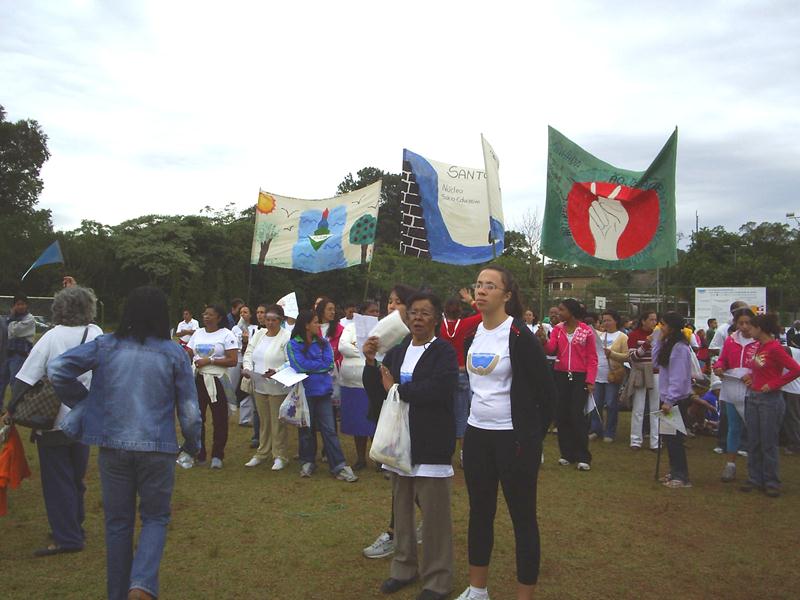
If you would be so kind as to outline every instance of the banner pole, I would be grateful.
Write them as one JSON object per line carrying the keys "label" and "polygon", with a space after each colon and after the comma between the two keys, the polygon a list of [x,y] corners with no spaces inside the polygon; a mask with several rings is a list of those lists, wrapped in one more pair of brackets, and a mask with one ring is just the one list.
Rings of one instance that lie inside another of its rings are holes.
{"label": "banner pole", "polygon": [[539,317],[540,321],[544,319],[544,277],[545,255],[541,252],[540,278],[540,282],[539,305],[540,313]]}
{"label": "banner pole", "polygon": [[249,271],[247,291],[246,300],[247,305],[250,306],[251,289],[253,272],[253,267],[252,262],[249,266]]}
{"label": "banner pole", "polygon": [[367,268],[367,272],[365,282],[364,292],[362,302],[365,302],[367,298],[370,280],[372,265],[375,258],[375,245],[373,242],[373,248],[371,260],[369,262]]}

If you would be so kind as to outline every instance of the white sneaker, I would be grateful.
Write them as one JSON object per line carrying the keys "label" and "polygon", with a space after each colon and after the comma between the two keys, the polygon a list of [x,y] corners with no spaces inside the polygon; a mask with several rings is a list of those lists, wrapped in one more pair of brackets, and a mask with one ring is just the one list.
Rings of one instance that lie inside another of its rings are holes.
{"label": "white sneaker", "polygon": [[558,464],[561,466],[566,466],[570,464],[570,462],[564,458],[559,458],[558,460]]}
{"label": "white sneaker", "polygon": [[358,481],[358,477],[354,474],[350,466],[344,466],[336,475],[336,479],[346,482],[350,483]]}
{"label": "white sneaker", "polygon": [[595,440],[599,437],[597,433],[591,433],[587,436],[590,441],[594,441]]}
{"label": "white sneaker", "polygon": [[314,464],[310,462],[307,462],[302,465],[300,473],[301,477],[311,477],[314,470]]}
{"label": "white sneaker", "polygon": [[737,453],[739,456],[744,457],[748,457],[748,455],[747,451],[743,450],[738,450]]}
{"label": "white sneaker", "polygon": [[264,462],[263,459],[262,459],[258,457],[254,456],[243,466],[248,467],[255,467],[259,465],[263,462]]}
{"label": "white sneaker", "polygon": [[421,520],[416,529],[416,538],[417,544],[422,544],[423,540],[422,527],[423,523]]}
{"label": "white sneaker", "polygon": [[722,447],[716,446],[713,450],[714,453],[720,455],[724,453],[724,451]]}
{"label": "white sneaker", "polygon": [[484,595],[479,596],[471,593],[471,588],[469,585],[466,589],[456,600],[490,600],[489,597],[488,592]]}
{"label": "white sneaker", "polygon": [[590,464],[582,462],[579,462],[577,466],[577,470],[582,471],[589,471],[592,469],[591,468]]}
{"label": "white sneaker", "polygon": [[288,461],[284,460],[284,459],[279,457],[275,459],[272,468],[273,471],[278,471],[284,469],[287,465],[288,467]]}
{"label": "white sneaker", "polygon": [[363,549],[362,553],[366,558],[377,559],[387,557],[393,554],[395,550],[394,539],[386,532],[384,532],[369,546]]}
{"label": "white sneaker", "polygon": [[181,467],[185,469],[191,469],[194,465],[194,458],[186,452],[182,451],[177,458],[176,463]]}
{"label": "white sneaker", "polygon": [[212,469],[222,469],[223,467],[223,462],[221,459],[217,458],[212,458],[211,464],[210,467]]}

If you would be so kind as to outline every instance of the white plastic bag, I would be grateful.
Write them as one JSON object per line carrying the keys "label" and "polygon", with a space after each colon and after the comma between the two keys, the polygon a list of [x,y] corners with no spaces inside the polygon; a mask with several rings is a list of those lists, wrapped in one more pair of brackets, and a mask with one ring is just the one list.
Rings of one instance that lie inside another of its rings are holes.
{"label": "white plastic bag", "polygon": [[310,413],[307,402],[303,383],[301,382],[293,386],[282,403],[279,409],[279,421],[301,428],[310,426]]}
{"label": "white plastic bag", "polygon": [[390,389],[381,410],[369,455],[372,460],[395,468],[409,474],[412,473],[409,420],[409,404],[400,400],[398,392],[398,385],[394,384]]}

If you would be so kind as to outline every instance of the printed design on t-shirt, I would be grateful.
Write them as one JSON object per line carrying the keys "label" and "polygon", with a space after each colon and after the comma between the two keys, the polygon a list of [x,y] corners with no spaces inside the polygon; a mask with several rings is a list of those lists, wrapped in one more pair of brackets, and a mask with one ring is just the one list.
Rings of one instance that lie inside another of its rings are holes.
{"label": "printed design on t-shirt", "polygon": [[474,353],[470,352],[468,356],[468,367],[469,371],[478,375],[483,376],[491,374],[500,362],[500,355],[492,353]]}
{"label": "printed design on t-shirt", "polygon": [[209,358],[213,356],[215,349],[216,344],[196,344],[195,347],[195,353],[201,358]]}
{"label": "printed design on t-shirt", "polygon": [[766,357],[765,353],[759,352],[753,356],[752,362],[752,366],[762,368],[766,365]]}
{"label": "printed design on t-shirt", "polygon": [[403,384],[411,382],[413,378],[413,372],[402,372],[401,370],[400,377],[400,383]]}

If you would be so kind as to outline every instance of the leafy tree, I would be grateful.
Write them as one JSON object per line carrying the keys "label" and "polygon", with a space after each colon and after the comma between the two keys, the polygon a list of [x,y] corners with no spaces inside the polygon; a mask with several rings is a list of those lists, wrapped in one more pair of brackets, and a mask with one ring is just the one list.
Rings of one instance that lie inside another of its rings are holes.
{"label": "leafy tree", "polygon": [[366,214],[361,217],[352,225],[349,236],[350,243],[356,245],[361,245],[361,264],[364,265],[367,263],[367,254],[369,245],[375,242],[377,225],[377,221],[373,215]]}

